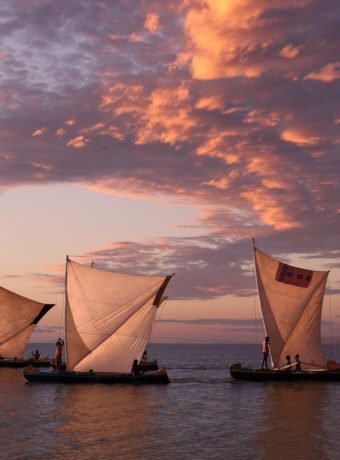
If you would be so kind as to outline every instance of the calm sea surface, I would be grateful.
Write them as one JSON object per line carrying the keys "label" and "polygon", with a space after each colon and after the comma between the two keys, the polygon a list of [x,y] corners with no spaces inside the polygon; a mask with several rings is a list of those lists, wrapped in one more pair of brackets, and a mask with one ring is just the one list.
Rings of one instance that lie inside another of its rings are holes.
{"label": "calm sea surface", "polygon": [[[21,369],[0,368],[0,437],[1,441],[0,458],[19,459],[185,459],[338,459],[340,450],[339,422],[340,416],[340,383],[296,382],[239,382],[231,379],[226,365],[238,360],[246,365],[258,365],[261,355],[261,347],[252,345],[212,345],[150,344],[148,348],[149,357],[158,359],[159,363],[167,368],[172,384],[163,386],[96,385],[84,384],[63,385],[59,384],[25,383]],[[38,347],[42,356],[54,354],[54,344],[29,344],[26,355]],[[340,361],[340,345],[333,346],[333,357]],[[325,347],[325,355],[330,358],[329,348]]]}

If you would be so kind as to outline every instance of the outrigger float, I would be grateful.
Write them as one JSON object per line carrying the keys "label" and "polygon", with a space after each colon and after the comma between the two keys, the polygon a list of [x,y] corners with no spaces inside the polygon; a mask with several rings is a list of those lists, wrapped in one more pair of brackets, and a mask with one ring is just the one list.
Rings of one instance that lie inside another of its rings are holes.
{"label": "outrigger float", "polygon": [[149,340],[157,309],[165,299],[163,295],[171,276],[138,276],[111,272],[79,264],[66,257],[65,308],[66,370],[59,369],[48,371],[35,369],[31,366],[24,369],[23,374],[27,382],[62,383],[96,383],[169,384],[169,379],[165,369],[153,373],[145,372],[142,367],[137,365]]}
{"label": "outrigger float", "polygon": [[[256,369],[244,367],[239,363],[234,363],[229,366],[230,375],[235,379],[255,381],[261,381],[284,380],[288,381],[303,380],[330,381],[340,381],[340,365],[333,360],[326,361],[322,351],[321,338],[321,314],[325,288],[329,271],[316,271],[295,267],[281,262],[270,257],[255,247],[253,239],[253,247],[255,262],[257,283],[266,335],[271,339],[269,348],[272,365],[270,369]],[[297,357],[299,361],[285,366],[284,362],[289,357]]]}

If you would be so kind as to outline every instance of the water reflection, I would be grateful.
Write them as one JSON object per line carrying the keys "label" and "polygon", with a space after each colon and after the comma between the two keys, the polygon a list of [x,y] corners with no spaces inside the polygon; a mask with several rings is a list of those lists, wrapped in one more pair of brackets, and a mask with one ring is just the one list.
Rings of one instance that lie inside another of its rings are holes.
{"label": "water reflection", "polygon": [[330,458],[326,455],[327,433],[324,428],[324,422],[327,407],[330,403],[329,389],[324,383],[312,382],[298,382],[294,383],[274,382],[264,386],[263,390],[267,393],[263,400],[262,413],[260,425],[257,429],[256,449],[260,454],[260,458],[267,459],[295,458],[304,459],[319,458],[317,459]]}
{"label": "water reflection", "polygon": [[[65,406],[64,410],[65,422],[58,429],[61,441],[58,446],[58,456],[65,458],[74,458],[75,452],[81,452],[81,458],[122,458],[126,459],[147,458],[152,449],[153,440],[158,429],[152,415],[152,407],[158,403],[154,393],[150,393],[150,388],[145,386],[101,385],[71,385],[66,387],[65,396]],[[157,455],[162,456],[162,451],[158,451]]]}

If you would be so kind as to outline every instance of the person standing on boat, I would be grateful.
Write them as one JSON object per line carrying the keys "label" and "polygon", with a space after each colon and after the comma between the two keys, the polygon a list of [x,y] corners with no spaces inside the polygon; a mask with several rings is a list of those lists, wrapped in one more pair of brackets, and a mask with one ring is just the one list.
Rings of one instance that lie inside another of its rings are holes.
{"label": "person standing on boat", "polygon": [[296,369],[294,369],[298,372],[301,372],[301,363],[299,357],[299,356],[297,353],[295,356],[296,365]]}
{"label": "person standing on boat", "polygon": [[40,354],[38,350],[36,350],[34,354],[32,351],[32,355],[34,359],[39,360],[40,356]]}
{"label": "person standing on boat", "polygon": [[265,365],[267,370],[269,370],[267,362],[269,353],[269,347],[270,343],[269,341],[269,337],[265,337],[265,341],[263,342],[262,357],[262,369],[264,369],[264,365]]}
{"label": "person standing on boat", "polygon": [[131,373],[132,375],[136,375],[140,374],[141,370],[139,364],[138,366],[138,361],[136,358],[133,362],[132,369],[131,368]]}
{"label": "person standing on boat", "polygon": [[60,337],[56,343],[56,352],[55,361],[56,369],[59,370],[61,369],[62,351],[62,348],[64,344],[64,342]]}

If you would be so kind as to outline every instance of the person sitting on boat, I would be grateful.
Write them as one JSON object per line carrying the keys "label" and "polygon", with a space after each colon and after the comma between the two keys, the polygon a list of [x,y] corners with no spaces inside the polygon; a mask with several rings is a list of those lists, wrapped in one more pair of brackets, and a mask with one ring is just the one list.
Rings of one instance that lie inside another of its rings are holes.
{"label": "person sitting on boat", "polygon": [[291,370],[291,367],[288,367],[292,365],[290,355],[287,355],[285,360],[283,364],[283,368],[284,367],[288,368],[284,370]]}
{"label": "person sitting on boat", "polygon": [[57,370],[60,370],[61,368],[62,352],[62,348],[64,344],[64,342],[60,337],[56,343],[56,348],[55,365]]}
{"label": "person sitting on boat", "polygon": [[36,350],[35,353],[33,352],[32,351],[32,355],[35,360],[39,360],[40,356],[40,354],[38,350]]}
{"label": "person sitting on boat", "polygon": [[145,350],[142,357],[141,363],[145,363],[148,362],[149,358],[148,357],[147,350]]}
{"label": "person sitting on boat", "polygon": [[298,372],[301,372],[301,363],[299,357],[299,356],[297,353],[295,356],[296,365],[296,369],[294,369]]}
{"label": "person sitting on boat", "polygon": [[262,357],[262,369],[264,369],[264,365],[265,365],[267,370],[269,370],[267,362],[268,357],[269,353],[269,337],[265,337],[265,341],[263,342]]}
{"label": "person sitting on boat", "polygon": [[131,370],[131,374],[134,375],[138,375],[141,371],[139,364],[138,366],[138,361],[136,358],[133,362],[132,368]]}

